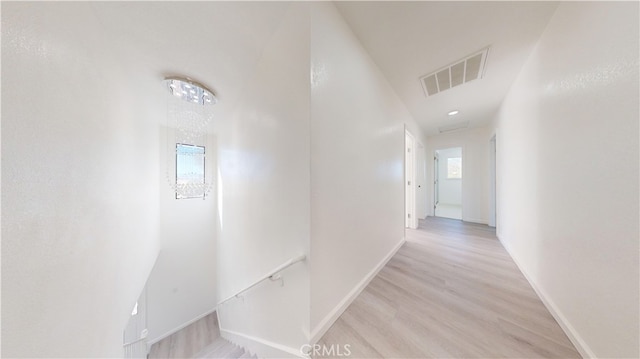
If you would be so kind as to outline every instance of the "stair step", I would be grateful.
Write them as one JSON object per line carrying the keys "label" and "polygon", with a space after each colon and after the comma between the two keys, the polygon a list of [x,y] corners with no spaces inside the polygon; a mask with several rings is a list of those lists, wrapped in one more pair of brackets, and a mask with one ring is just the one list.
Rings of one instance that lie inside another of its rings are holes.
{"label": "stair step", "polygon": [[256,357],[255,356],[250,354],[249,352],[245,350],[243,354],[241,354],[243,355],[239,357],[242,359],[256,359]]}
{"label": "stair step", "polygon": [[245,350],[241,348],[221,337],[219,337],[211,344],[205,348],[199,353],[196,356],[196,358],[208,358],[206,359],[215,358],[235,358],[233,359],[240,358],[245,354]]}
{"label": "stair step", "polygon": [[205,358],[207,354],[215,351],[220,348],[224,346],[224,345],[229,342],[220,337],[219,337],[214,340],[214,342],[208,345],[198,352],[195,356],[195,358]]}
{"label": "stair step", "polygon": [[241,347],[238,346],[221,337],[220,338],[219,325],[216,313],[214,312],[152,345],[148,359],[174,359],[194,358],[211,359],[216,358],[223,359],[232,358],[237,359],[242,358],[257,359],[255,355],[251,355]]}

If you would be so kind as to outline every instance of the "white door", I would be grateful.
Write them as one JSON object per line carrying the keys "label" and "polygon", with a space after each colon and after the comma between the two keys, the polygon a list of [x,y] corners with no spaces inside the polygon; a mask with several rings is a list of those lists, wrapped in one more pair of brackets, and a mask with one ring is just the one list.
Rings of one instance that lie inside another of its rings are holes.
{"label": "white door", "polygon": [[415,162],[414,152],[415,150],[415,142],[412,135],[408,132],[406,132],[405,139],[405,226],[408,228],[417,228],[415,217]]}
{"label": "white door", "polygon": [[439,154],[436,152],[434,156],[434,208],[433,206],[434,213],[434,217],[439,200]]}
{"label": "white door", "polygon": [[428,189],[427,185],[425,149],[423,144],[416,140],[415,143],[416,148],[415,151],[415,156],[416,160],[415,164],[416,196],[415,194],[416,208],[416,221],[423,219],[428,215],[427,194]]}

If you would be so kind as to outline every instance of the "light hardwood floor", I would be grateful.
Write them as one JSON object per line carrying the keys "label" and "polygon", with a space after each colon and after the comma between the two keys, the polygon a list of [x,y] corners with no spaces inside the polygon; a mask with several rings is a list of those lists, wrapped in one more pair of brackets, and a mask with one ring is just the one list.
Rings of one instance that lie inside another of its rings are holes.
{"label": "light hardwood floor", "polygon": [[340,345],[344,354],[344,345],[349,344],[352,358],[580,358],[578,353],[495,236],[495,231],[488,226],[468,223],[456,220],[429,217],[421,222],[418,230],[407,230],[407,242],[354,301],[320,341],[321,346]]}

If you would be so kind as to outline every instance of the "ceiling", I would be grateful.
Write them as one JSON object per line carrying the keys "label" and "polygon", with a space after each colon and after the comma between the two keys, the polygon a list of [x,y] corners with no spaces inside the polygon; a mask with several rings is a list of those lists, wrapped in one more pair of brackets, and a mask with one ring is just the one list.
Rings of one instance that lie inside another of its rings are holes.
{"label": "ceiling", "polygon": [[[545,28],[557,6],[556,2],[384,2],[366,1],[362,2],[335,2],[336,6],[413,116],[422,127],[427,136],[439,134],[438,127],[469,121],[469,127],[481,127],[492,120],[508,90]],[[484,78],[460,85],[430,97],[425,95],[419,78],[476,52],[490,45]],[[459,114],[450,117],[446,114],[453,110],[460,110]]]}
{"label": "ceiling", "polygon": [[[426,134],[436,135],[439,127],[469,120],[471,127],[483,126],[492,119],[509,88],[556,8],[557,3],[543,2],[366,2],[335,2],[336,6]],[[111,44],[128,57],[144,64],[149,88],[164,90],[159,84],[162,76],[179,74],[193,77],[212,88],[220,100],[215,111],[228,111],[245,90],[263,52],[288,10],[289,2],[95,2],[88,5],[99,22],[113,36],[100,40]],[[427,98],[420,83],[419,78],[474,53],[489,45],[490,49],[484,78],[469,82]],[[459,109],[459,114],[450,118],[446,112]]]}
{"label": "ceiling", "polygon": [[[166,89],[161,80],[166,76],[176,75],[190,77],[213,90],[219,102],[214,108],[215,116],[232,113],[237,103],[251,83],[251,76],[255,72],[265,48],[269,46],[272,37],[281,24],[290,7],[290,3],[282,2],[142,2],[91,2],[87,4],[108,35],[98,41],[108,50],[115,49],[125,62],[136,82],[155,98],[165,100]],[[159,118],[159,122],[166,125],[166,118]]]}

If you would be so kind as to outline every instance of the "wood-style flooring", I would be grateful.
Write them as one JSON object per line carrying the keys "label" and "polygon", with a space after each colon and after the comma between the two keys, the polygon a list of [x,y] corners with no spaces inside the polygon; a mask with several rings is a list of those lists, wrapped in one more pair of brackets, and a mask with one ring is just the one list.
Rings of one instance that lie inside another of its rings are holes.
{"label": "wood-style flooring", "polygon": [[468,223],[456,220],[430,217],[421,222],[418,230],[407,230],[407,242],[370,283],[322,338],[318,343],[345,352],[345,345],[349,344],[350,358],[580,358],[579,354],[495,236],[495,231],[488,226]]}

